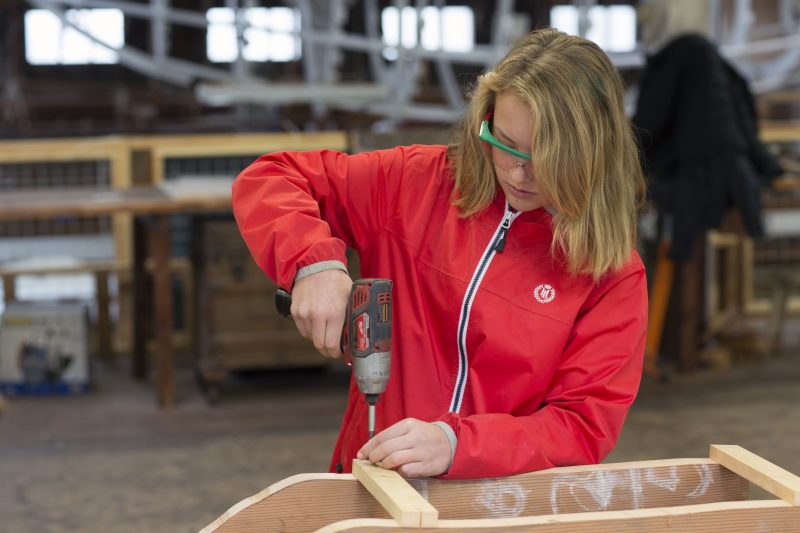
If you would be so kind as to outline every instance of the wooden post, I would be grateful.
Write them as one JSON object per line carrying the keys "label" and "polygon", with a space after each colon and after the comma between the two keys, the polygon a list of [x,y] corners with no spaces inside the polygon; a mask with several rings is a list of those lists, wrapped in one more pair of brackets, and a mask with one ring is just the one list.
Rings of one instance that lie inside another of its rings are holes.
{"label": "wooden post", "polygon": [[133,321],[132,338],[132,372],[135,379],[142,381],[147,377],[149,368],[147,352],[148,325],[146,317],[151,316],[150,299],[151,291],[148,284],[145,264],[147,253],[147,246],[145,221],[140,217],[136,217],[134,221],[132,293],[132,317]]}
{"label": "wooden post", "polygon": [[646,343],[644,368],[646,374],[652,378],[659,379],[663,376],[657,367],[657,363],[664,326],[671,293],[674,274],[674,262],[668,257],[669,241],[661,241],[658,246],[655,273],[649,302],[647,338]]}
{"label": "wooden post", "polygon": [[154,267],[153,277],[154,331],[156,346],[156,377],[155,381],[160,405],[166,408],[173,406],[175,402],[174,379],[174,360],[172,352],[172,291],[169,260],[170,256],[170,218],[168,214],[160,214],[155,217],[151,231],[151,238]]}
{"label": "wooden post", "polygon": [[[116,261],[126,267],[130,265],[131,259],[132,214],[128,213],[116,213],[112,215],[112,220]],[[111,184],[114,189],[126,189],[132,187],[132,156],[131,151],[125,143],[120,141],[118,146],[114,151],[110,158],[111,178]]]}
{"label": "wooden post", "polygon": [[111,323],[109,311],[110,300],[109,295],[108,284],[109,272],[106,270],[99,270],[95,272],[96,290],[97,314],[98,355],[100,359],[107,361],[111,361],[113,353],[111,338]]}
{"label": "wooden post", "polygon": [[15,280],[16,275],[12,274],[4,274],[3,277],[4,302],[7,304],[16,301]]}
{"label": "wooden post", "polygon": [[693,243],[692,254],[690,258],[680,264],[681,274],[681,295],[679,340],[680,354],[679,358],[681,371],[692,372],[697,368],[702,318],[701,311],[703,307],[703,251],[705,238],[698,236]]}
{"label": "wooden post", "polygon": [[800,477],[795,475],[739,446],[731,445],[710,445],[710,458],[716,461],[721,465],[762,488],[792,506],[800,506]]}
{"label": "wooden post", "polygon": [[411,487],[409,483],[396,472],[392,470],[387,470],[362,460],[353,460],[353,474],[381,504],[384,508],[398,523],[402,527],[436,527],[438,520],[438,512],[433,506]]}

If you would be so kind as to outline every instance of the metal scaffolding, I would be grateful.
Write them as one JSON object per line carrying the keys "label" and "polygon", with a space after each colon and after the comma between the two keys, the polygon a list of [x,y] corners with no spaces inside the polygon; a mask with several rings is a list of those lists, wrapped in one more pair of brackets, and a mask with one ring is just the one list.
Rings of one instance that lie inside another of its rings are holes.
{"label": "metal scaffolding", "polygon": [[[205,13],[172,7],[169,0],[150,0],[149,4],[120,0],[27,0],[31,6],[49,10],[60,18],[64,25],[74,29],[92,41],[117,53],[121,64],[144,75],[178,86],[193,89],[199,102],[209,105],[254,104],[268,106],[291,103],[305,103],[311,106],[315,116],[323,116],[331,109],[359,111],[385,118],[389,124],[397,125],[404,120],[447,122],[455,120],[463,111],[463,90],[454,73],[453,64],[490,66],[500,58],[516,35],[514,29],[518,27],[514,0],[497,0],[492,14],[490,43],[477,45],[469,52],[430,51],[420,46],[421,12],[427,6],[444,7],[444,0],[396,0],[391,3],[398,10],[412,6],[416,12],[417,43],[414,47],[388,46],[381,34],[378,0],[361,0],[365,30],[363,34],[348,32],[345,28],[356,0],[295,0],[284,2],[300,13],[302,24],[296,35],[302,43],[302,70],[304,79],[294,83],[278,82],[256,75],[242,52],[248,27],[260,29],[240,14],[242,8],[258,7],[258,0],[226,0],[224,6],[236,10],[236,58],[228,68],[214,67],[170,56],[169,35],[174,25],[205,29],[209,24]],[[800,10],[797,0],[778,0],[779,21],[766,25],[753,17],[753,0],[726,1],[731,20],[725,29],[720,22],[724,0],[710,0],[712,27],[709,32],[721,46],[722,51],[750,78],[755,93],[774,90],[797,82],[800,69]],[[151,32],[150,50],[146,51],[129,46],[113,47],[66,15],[67,9],[112,8],[121,10],[125,16],[149,21]],[[425,62],[432,64],[439,78],[443,103],[422,104],[414,101],[419,89],[419,75]],[[345,51],[367,54],[370,78],[362,81],[343,82],[340,69]],[[585,35],[591,23],[587,13],[597,0],[574,0],[579,16],[578,33]],[[624,54],[609,53],[611,59],[620,67],[641,66],[645,58],[641,51]],[[381,55],[391,47],[398,58],[389,63]],[[754,41],[752,36],[768,36]]]}

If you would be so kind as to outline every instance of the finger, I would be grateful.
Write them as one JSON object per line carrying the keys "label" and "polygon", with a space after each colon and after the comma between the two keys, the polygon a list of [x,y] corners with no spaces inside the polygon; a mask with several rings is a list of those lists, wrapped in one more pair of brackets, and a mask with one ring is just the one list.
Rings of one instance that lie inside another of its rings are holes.
{"label": "finger", "polygon": [[379,443],[385,442],[385,441],[405,435],[412,431],[414,427],[421,423],[419,420],[412,418],[407,418],[398,422],[387,428],[375,436]]}
{"label": "finger", "polygon": [[[410,435],[403,435],[403,436],[392,439],[380,444],[373,449],[368,455],[370,462],[376,463],[381,462],[385,463],[387,457],[388,457],[392,454],[407,450],[414,449],[415,445],[415,439]],[[393,462],[390,467],[391,468],[399,466]]]}
{"label": "finger", "polygon": [[356,455],[357,459],[363,460],[367,459],[370,453],[377,445],[374,438],[367,441],[359,450]]}
{"label": "finger", "polygon": [[327,321],[325,333],[325,339],[324,341],[326,353],[329,357],[336,358],[342,356],[340,348],[343,326],[335,319]]}
{"label": "finger", "polygon": [[425,477],[436,475],[431,472],[429,467],[427,467],[425,463],[420,461],[415,461],[406,463],[396,468],[396,471],[402,476],[406,478]]}
{"label": "finger", "polygon": [[381,444],[382,438],[382,433],[379,434],[368,440],[357,453],[357,458],[362,459],[367,459],[370,454],[375,448]]}
{"label": "finger", "polygon": [[397,469],[405,464],[419,462],[420,458],[417,451],[412,448],[408,449],[403,449],[389,454],[379,461],[375,463],[386,469]]}
{"label": "finger", "polygon": [[318,319],[312,322],[312,326],[311,339],[316,349],[324,356],[328,356],[325,345],[326,321]]}
{"label": "finger", "polygon": [[380,432],[371,439],[361,448],[357,454],[357,458],[362,459],[368,458],[374,449],[387,441],[404,435],[411,431],[418,420],[410,418],[399,421],[388,428]]}

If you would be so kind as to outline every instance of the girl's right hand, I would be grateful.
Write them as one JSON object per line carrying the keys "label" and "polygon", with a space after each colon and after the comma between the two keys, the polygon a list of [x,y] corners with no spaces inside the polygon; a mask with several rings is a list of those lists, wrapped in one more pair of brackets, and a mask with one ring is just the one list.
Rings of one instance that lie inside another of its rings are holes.
{"label": "girl's right hand", "polygon": [[302,278],[295,283],[292,292],[291,314],[301,335],[312,341],[316,349],[325,356],[335,358],[342,357],[340,343],[346,316],[346,309],[353,282],[347,273],[338,269],[330,269]]}

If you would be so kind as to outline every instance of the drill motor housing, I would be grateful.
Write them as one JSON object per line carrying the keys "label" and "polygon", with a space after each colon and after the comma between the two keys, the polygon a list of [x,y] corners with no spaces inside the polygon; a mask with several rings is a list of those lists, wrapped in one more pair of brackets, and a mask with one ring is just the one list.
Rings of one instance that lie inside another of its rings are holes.
{"label": "drill motor housing", "polygon": [[347,307],[347,323],[344,328],[341,347],[347,363],[353,365],[353,376],[360,392],[364,393],[368,403],[373,404],[377,401],[378,395],[385,392],[390,375],[392,335],[392,281],[384,278],[366,278],[354,281]]}

